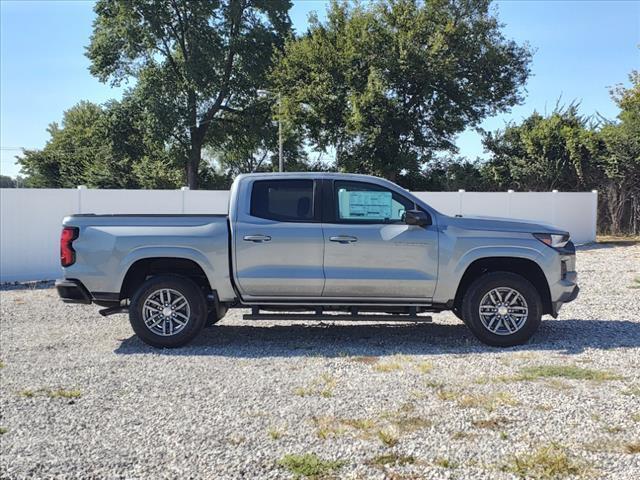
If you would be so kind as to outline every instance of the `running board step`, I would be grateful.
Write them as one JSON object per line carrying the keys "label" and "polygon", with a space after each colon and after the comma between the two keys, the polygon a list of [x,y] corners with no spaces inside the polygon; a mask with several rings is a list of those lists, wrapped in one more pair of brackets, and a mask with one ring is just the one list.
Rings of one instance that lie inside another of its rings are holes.
{"label": "running board step", "polygon": [[307,314],[293,313],[253,313],[243,315],[243,320],[296,320],[300,321],[304,320],[317,321],[351,321],[396,322],[422,322],[427,323],[432,322],[432,316],[427,316],[400,314],[340,314],[315,314],[311,313]]}

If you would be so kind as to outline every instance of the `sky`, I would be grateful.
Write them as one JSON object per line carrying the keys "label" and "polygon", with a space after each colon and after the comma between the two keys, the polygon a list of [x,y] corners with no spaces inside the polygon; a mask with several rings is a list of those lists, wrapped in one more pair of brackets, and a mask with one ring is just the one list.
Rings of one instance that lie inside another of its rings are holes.
{"label": "sky", "polygon": [[[525,102],[510,111],[485,120],[480,127],[486,130],[502,129],[508,121],[520,121],[536,110],[542,113],[552,111],[558,100],[565,104],[578,100],[583,114],[599,114],[612,119],[618,114],[617,108],[610,98],[608,88],[620,83],[627,83],[627,75],[634,69],[640,69],[640,1],[586,1],[500,0],[494,2],[506,36],[519,42],[528,42],[534,51],[531,76],[526,85]],[[83,55],[90,36],[94,16],[92,1],[30,1],[0,0],[0,174],[14,176],[20,173],[14,157],[24,148],[31,149],[42,148],[49,137],[46,128],[52,121],[60,122],[63,112],[81,100],[102,103],[112,98],[120,98],[122,91],[101,83],[88,72],[89,60]],[[305,32],[309,13],[314,10],[323,20],[328,2],[324,0],[296,0],[290,12],[294,27],[298,33]],[[459,135],[457,142],[460,154],[472,159],[485,157],[479,134],[471,129]]]}

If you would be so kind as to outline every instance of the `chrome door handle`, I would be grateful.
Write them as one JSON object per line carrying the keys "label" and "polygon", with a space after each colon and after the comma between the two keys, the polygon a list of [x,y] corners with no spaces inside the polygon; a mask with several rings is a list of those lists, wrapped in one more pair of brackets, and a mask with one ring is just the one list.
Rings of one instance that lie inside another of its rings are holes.
{"label": "chrome door handle", "polygon": [[267,242],[271,240],[271,237],[266,235],[258,234],[256,235],[248,235],[243,237],[244,242],[245,241],[250,241],[256,243]]}
{"label": "chrome door handle", "polygon": [[351,236],[332,236],[334,237],[330,237],[330,241],[339,243],[344,244],[352,243],[357,241],[357,237]]}

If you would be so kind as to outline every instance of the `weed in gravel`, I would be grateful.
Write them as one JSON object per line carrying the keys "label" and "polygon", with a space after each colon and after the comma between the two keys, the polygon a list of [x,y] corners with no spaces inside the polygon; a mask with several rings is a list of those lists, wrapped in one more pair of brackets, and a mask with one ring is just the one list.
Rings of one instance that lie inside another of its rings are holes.
{"label": "weed in gravel", "polygon": [[310,385],[302,387],[298,387],[294,390],[294,394],[301,397],[317,395],[327,398],[332,397],[337,383],[336,379],[332,376],[330,374],[324,373],[317,379],[313,381]]}
{"label": "weed in gravel", "polygon": [[628,287],[628,288],[633,289],[640,289],[640,277],[636,277],[635,279],[634,277],[633,284],[629,286]]}
{"label": "weed in gravel", "polygon": [[436,389],[436,395],[440,400],[447,401],[454,400],[460,396],[460,392],[450,389],[446,388],[442,386]]}
{"label": "weed in gravel", "polygon": [[324,477],[333,473],[340,469],[346,462],[339,460],[325,460],[314,454],[294,455],[296,454],[287,454],[278,461],[278,465],[285,468],[298,477],[303,476],[309,478],[319,478]]}
{"label": "weed in gravel", "polygon": [[639,396],[640,398],[640,385],[633,385],[631,386],[630,386],[626,389],[622,391],[622,394],[630,396]]}
{"label": "weed in gravel", "polygon": [[433,370],[433,365],[431,362],[425,361],[421,361],[416,364],[416,367],[419,372],[424,374],[429,373]]}
{"label": "weed in gravel", "polygon": [[395,433],[389,430],[382,429],[378,431],[377,435],[381,442],[388,447],[392,447],[398,444],[399,439]]}
{"label": "weed in gravel", "polygon": [[3,435],[8,432],[8,429],[4,427],[0,427],[0,435]]}
{"label": "weed in gravel", "polygon": [[456,440],[466,440],[471,439],[477,437],[477,434],[463,431],[458,431],[451,435],[451,439]]}
{"label": "weed in gravel", "polygon": [[475,427],[480,428],[487,429],[496,430],[510,423],[510,420],[505,417],[492,417],[492,418],[477,420],[472,421],[472,423]]}
{"label": "weed in gravel", "polygon": [[605,432],[613,434],[618,433],[620,433],[624,431],[624,428],[616,425],[608,425],[603,428],[603,429]]}
{"label": "weed in gravel", "polygon": [[630,443],[625,444],[625,450],[627,453],[634,454],[640,454],[640,441],[636,442]]}
{"label": "weed in gravel", "polygon": [[449,469],[453,469],[458,468],[459,464],[456,462],[448,458],[444,457],[439,457],[434,460],[434,464],[440,467]]}
{"label": "weed in gravel", "polygon": [[373,369],[378,372],[386,373],[401,370],[403,365],[398,361],[394,360],[387,361],[378,363],[373,366]]}
{"label": "weed in gravel", "polygon": [[572,365],[542,365],[522,368],[519,375],[513,377],[513,381],[529,381],[547,378],[563,378],[575,380],[593,380],[598,381],[619,380],[623,377],[614,373],[602,370],[597,370],[584,368]]}
{"label": "weed in gravel", "polygon": [[500,439],[503,440],[507,440],[508,438],[508,434],[506,432],[502,431],[501,433],[500,431]]}
{"label": "weed in gravel", "polygon": [[568,454],[566,448],[554,443],[547,446],[542,447],[532,453],[517,455],[513,457],[507,464],[502,467],[503,471],[512,473],[522,478],[549,479],[555,479],[570,476],[578,476],[586,472],[586,467]]}
{"label": "weed in gravel", "polygon": [[374,428],[376,425],[375,421],[371,419],[341,419],[341,423],[354,429],[366,432]]}
{"label": "weed in gravel", "polygon": [[274,440],[279,440],[284,434],[284,432],[276,428],[270,428],[268,431],[269,437]]}
{"label": "weed in gravel", "polygon": [[35,396],[36,392],[35,392],[32,390],[26,389],[19,392],[19,395],[24,397],[27,398],[31,398]]}
{"label": "weed in gravel", "polygon": [[640,412],[636,413],[631,415],[632,420],[637,421],[635,422],[640,422]]}
{"label": "weed in gravel", "polygon": [[378,466],[395,465],[403,466],[409,464],[414,464],[416,461],[415,457],[402,455],[394,453],[387,454],[376,456],[367,463]]}
{"label": "weed in gravel", "polygon": [[80,398],[82,395],[81,391],[76,389],[72,390],[59,389],[55,390],[48,390],[44,391],[45,395],[51,398],[56,398],[75,399]]}
{"label": "weed in gravel", "polygon": [[351,357],[349,360],[352,362],[361,363],[369,365],[377,363],[379,360],[379,358],[375,356],[359,356],[355,357]]}
{"label": "weed in gravel", "polygon": [[0,369],[5,367],[5,365],[3,361],[0,361]]}
{"label": "weed in gravel", "polygon": [[340,436],[346,432],[346,430],[339,420],[334,417],[330,416],[325,416],[321,417],[312,417],[312,421],[316,429],[316,434],[320,439],[325,440],[329,438]]}

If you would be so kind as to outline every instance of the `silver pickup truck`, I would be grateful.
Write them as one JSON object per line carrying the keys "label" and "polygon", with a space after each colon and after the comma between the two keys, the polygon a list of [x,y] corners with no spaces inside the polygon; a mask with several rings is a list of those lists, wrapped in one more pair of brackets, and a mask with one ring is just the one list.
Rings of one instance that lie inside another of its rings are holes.
{"label": "silver pickup truck", "polygon": [[325,173],[267,174],[239,175],[231,189],[228,215],[75,215],[64,218],[61,239],[61,262],[65,276],[55,284],[64,302],[99,304],[103,315],[128,311],[133,330],[145,342],[156,347],[178,347],[190,342],[203,328],[220,320],[230,308],[251,308],[245,319],[429,321],[428,312],[453,311],[481,341],[493,346],[510,346],[526,342],[538,328],[543,314],[557,315],[562,304],[574,300],[578,293],[574,246],[566,232],[554,227],[509,220],[453,217],[442,214],[401,187],[383,179],[360,175]]}

